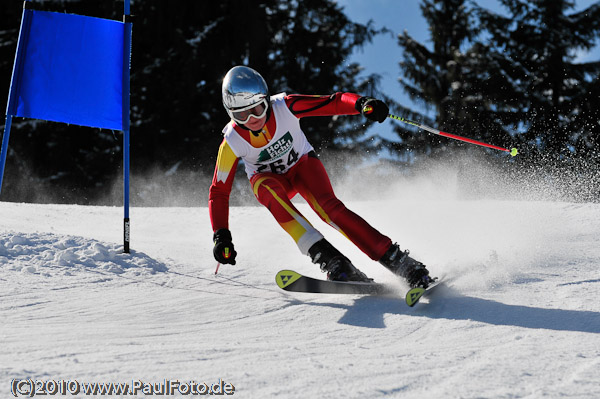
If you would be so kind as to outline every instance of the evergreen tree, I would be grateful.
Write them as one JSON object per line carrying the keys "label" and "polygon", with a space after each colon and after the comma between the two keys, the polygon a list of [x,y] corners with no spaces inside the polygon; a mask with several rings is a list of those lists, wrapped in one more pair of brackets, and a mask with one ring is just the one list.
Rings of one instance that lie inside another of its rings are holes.
{"label": "evergreen tree", "polygon": [[598,107],[600,65],[598,61],[581,63],[576,61],[578,51],[592,49],[600,31],[600,3],[579,12],[566,14],[575,4],[570,0],[500,0],[510,13],[507,17],[478,8],[481,21],[491,35],[491,40],[496,49],[494,56],[499,59],[504,59],[507,65],[499,72],[511,78],[514,91],[519,93],[520,120],[526,133],[522,136],[531,150],[554,156],[577,155],[589,155],[595,151],[598,143],[598,124],[600,120],[600,111]]}
{"label": "evergreen tree", "polygon": [[[435,110],[435,120],[428,122],[422,114],[415,117],[442,130],[468,136],[482,140],[489,140],[499,145],[506,143],[510,137],[505,122],[508,113],[514,109],[515,104],[511,101],[498,101],[500,97],[506,98],[509,87],[503,75],[496,72],[500,67],[495,59],[490,58],[490,48],[476,41],[480,29],[475,23],[474,14],[467,6],[467,0],[424,0],[421,5],[422,12],[429,25],[432,49],[416,41],[405,32],[399,36],[399,43],[404,51],[404,58],[400,65],[402,71],[407,80],[401,79],[401,85],[411,98]],[[421,152],[437,154],[448,147],[462,144],[444,139],[434,140],[429,136],[408,131],[401,126],[395,129],[403,142],[410,148]]]}
{"label": "evergreen tree", "polygon": [[[280,2],[279,10],[273,17],[277,22],[276,32],[272,35],[275,39],[271,60],[265,68],[267,74],[273,78],[273,89],[290,93],[313,94],[328,94],[340,91],[350,91],[365,95],[372,76],[362,81],[357,78],[362,68],[357,64],[351,64],[347,61],[355,49],[361,47],[383,30],[375,30],[371,21],[366,25],[357,24],[347,18],[336,1],[310,0]],[[308,118],[300,121],[304,130],[316,149],[341,150],[360,150],[355,141],[364,133],[364,124],[368,125],[363,118],[331,118],[325,122],[320,118]],[[291,54],[284,52],[283,48],[293,49]]]}

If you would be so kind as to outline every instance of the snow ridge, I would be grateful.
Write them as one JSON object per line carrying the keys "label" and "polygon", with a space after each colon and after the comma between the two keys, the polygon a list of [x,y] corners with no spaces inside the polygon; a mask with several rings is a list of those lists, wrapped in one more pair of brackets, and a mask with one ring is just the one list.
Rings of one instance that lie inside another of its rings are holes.
{"label": "snow ridge", "polygon": [[163,272],[167,270],[166,266],[144,254],[134,251],[128,255],[123,253],[123,247],[116,244],[106,243],[82,237],[67,235],[58,235],[50,233],[22,233],[10,231],[0,233],[0,268],[19,271],[26,273],[44,273],[48,275],[53,273],[53,269],[57,266],[69,269],[73,271],[89,268],[120,274],[130,270],[135,274],[141,274]]}

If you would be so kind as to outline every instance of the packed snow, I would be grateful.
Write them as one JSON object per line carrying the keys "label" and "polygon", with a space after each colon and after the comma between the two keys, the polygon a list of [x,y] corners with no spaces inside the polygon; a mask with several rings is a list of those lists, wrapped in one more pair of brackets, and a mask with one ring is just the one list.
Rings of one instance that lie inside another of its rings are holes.
{"label": "packed snow", "polygon": [[[289,293],[276,287],[274,277],[279,269],[291,269],[320,279],[325,277],[298,249],[262,206],[232,206],[230,220],[239,263],[221,266],[218,275],[212,253],[212,232],[207,208],[131,208],[131,254],[122,254],[122,209],[118,207],[0,203],[0,397],[12,397],[17,380],[29,380],[41,383],[66,381],[141,384],[194,383],[241,398],[541,398],[600,398],[600,204],[482,198],[438,195],[433,186],[428,194],[414,197],[414,187],[400,187],[404,194],[376,200],[349,198],[343,188],[338,193],[347,205],[427,265],[433,275],[444,276],[444,285],[411,309],[404,302],[405,285],[315,216],[304,202],[297,206],[321,232],[369,276],[395,287],[398,294],[383,297]],[[185,397],[185,389],[162,397]],[[137,397],[152,397],[148,392],[137,390]],[[97,397],[123,397],[117,394]]]}

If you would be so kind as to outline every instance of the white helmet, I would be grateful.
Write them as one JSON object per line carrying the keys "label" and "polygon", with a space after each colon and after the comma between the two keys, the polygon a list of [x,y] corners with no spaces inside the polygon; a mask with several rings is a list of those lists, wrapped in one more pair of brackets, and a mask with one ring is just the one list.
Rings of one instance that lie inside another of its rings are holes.
{"label": "white helmet", "polygon": [[260,74],[250,67],[242,66],[236,66],[229,70],[223,80],[222,89],[222,98],[224,107],[231,118],[239,124],[244,124],[248,122],[251,117],[257,118],[261,118],[266,114],[268,107],[268,97],[269,97],[267,84]]}

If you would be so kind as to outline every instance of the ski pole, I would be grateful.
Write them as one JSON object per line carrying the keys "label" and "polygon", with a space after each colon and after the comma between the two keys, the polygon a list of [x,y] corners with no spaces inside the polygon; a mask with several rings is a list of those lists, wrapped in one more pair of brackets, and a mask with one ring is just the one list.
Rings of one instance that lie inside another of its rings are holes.
{"label": "ski pole", "polygon": [[[444,132],[411,120],[406,119],[402,117],[391,114],[389,114],[388,117],[419,128],[434,134],[457,140],[481,146],[502,151],[507,152],[512,156],[516,156],[518,152],[517,148],[511,148],[510,150],[505,148],[489,144],[479,141],[464,137],[449,133]],[[370,107],[365,107],[365,112],[368,112]]]}
{"label": "ski pole", "polygon": [[214,273],[216,275],[217,275],[220,265],[220,264],[218,261],[216,269]]}
{"label": "ski pole", "polygon": [[508,149],[468,138],[449,133],[444,132],[425,125],[421,124],[417,122],[406,119],[402,117],[391,114],[389,114],[388,117],[417,127],[424,130],[434,134],[469,143],[485,147],[507,152],[513,157],[517,155],[518,151],[516,148]]}

